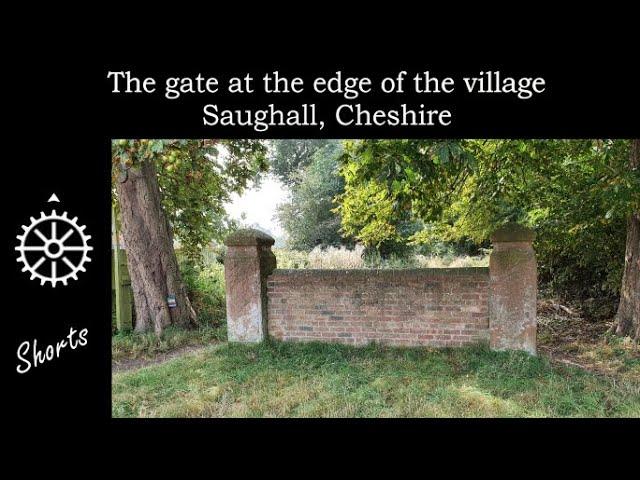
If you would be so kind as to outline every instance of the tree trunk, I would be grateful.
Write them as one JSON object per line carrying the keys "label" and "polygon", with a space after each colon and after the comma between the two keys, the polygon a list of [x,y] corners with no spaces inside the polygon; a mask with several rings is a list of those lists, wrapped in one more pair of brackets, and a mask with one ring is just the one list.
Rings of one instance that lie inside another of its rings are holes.
{"label": "tree trunk", "polygon": [[[624,271],[620,295],[620,301],[614,325],[612,329],[619,336],[630,336],[637,342],[640,338],[640,212],[635,211],[631,214],[628,220]],[[629,165],[631,170],[640,170],[640,140],[636,139],[631,141],[631,149]]]}
{"label": "tree trunk", "polygon": [[[179,273],[178,264],[173,245],[172,231],[161,205],[161,196],[155,166],[152,161],[144,161],[128,170],[125,181],[117,181],[116,188],[119,202],[121,219],[121,230],[127,253],[129,271],[134,297],[136,315],[135,332],[144,332],[153,329],[158,337],[168,325],[174,325],[186,327],[196,323],[196,316],[188,298]],[[177,305],[170,308],[168,302],[168,295],[174,295]]]}

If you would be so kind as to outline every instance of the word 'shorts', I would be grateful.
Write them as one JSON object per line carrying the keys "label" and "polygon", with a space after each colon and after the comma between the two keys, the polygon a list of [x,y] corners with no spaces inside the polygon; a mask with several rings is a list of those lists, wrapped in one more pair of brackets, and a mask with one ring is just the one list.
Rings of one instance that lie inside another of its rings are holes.
{"label": "word 'shorts'", "polygon": [[495,232],[492,238],[494,249],[491,255],[489,268],[462,268],[395,270],[277,270],[275,258],[271,250],[274,240],[264,233],[254,230],[240,230],[227,239],[228,253],[224,263],[227,288],[227,319],[229,341],[258,342],[270,337],[286,341],[315,341],[365,345],[372,342],[398,346],[425,346],[446,347],[488,342],[495,350],[514,349],[536,354],[536,303],[537,285],[535,256],[532,246],[534,235],[532,231],[515,224],[508,224]]}
{"label": "word 'shorts'", "polygon": [[20,344],[17,350],[17,357],[20,363],[16,366],[16,370],[20,375],[28,372],[33,368],[35,368],[60,357],[62,351],[68,350],[74,350],[79,347],[83,347],[87,345],[87,339],[88,329],[83,327],[79,332],[72,327],[70,327],[69,333],[61,340],[55,343],[39,347],[36,338],[31,342],[26,340]]}

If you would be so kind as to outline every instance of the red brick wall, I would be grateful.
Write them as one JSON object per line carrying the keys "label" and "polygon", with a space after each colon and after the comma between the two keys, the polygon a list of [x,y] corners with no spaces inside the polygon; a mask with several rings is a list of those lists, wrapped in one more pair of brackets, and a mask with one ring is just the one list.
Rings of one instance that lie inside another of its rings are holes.
{"label": "red brick wall", "polygon": [[386,270],[275,270],[267,279],[268,311],[268,333],[279,340],[336,342],[360,345],[376,342],[392,345],[417,346],[459,346],[463,344],[488,341],[488,317],[489,273],[488,268],[456,268],[448,269]]}

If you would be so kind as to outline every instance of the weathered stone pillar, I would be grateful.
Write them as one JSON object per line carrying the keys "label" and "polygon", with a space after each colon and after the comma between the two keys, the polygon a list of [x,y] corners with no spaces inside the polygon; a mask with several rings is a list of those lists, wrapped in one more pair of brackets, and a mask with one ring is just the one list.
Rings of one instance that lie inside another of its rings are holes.
{"label": "weathered stone pillar", "polygon": [[224,263],[225,267],[226,297],[228,340],[234,342],[257,343],[265,339],[267,332],[267,311],[266,278],[276,267],[276,259],[271,249],[275,239],[260,231],[252,229],[237,230],[226,239],[227,251]]}
{"label": "weathered stone pillar", "polygon": [[489,268],[490,272],[489,321],[491,348],[497,350],[523,350],[536,355],[536,328],[537,268],[535,254],[532,245],[535,235],[532,230],[514,223],[510,223],[498,229],[491,237],[493,245]]}

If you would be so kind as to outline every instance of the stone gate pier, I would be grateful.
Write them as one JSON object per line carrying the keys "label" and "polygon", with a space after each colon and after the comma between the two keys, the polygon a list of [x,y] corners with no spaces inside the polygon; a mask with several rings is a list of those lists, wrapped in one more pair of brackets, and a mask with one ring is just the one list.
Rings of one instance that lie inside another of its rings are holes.
{"label": "stone gate pier", "polygon": [[501,350],[507,349],[523,350],[535,355],[536,349],[537,313],[536,309],[537,295],[537,265],[532,243],[535,238],[534,232],[517,224],[509,224],[495,231],[491,238],[493,250],[490,256],[489,270],[490,276],[489,313],[490,344],[492,349]]}
{"label": "stone gate pier", "polygon": [[258,230],[248,229],[236,231],[226,239],[227,251],[225,259],[226,305],[227,312],[228,340],[234,342],[242,342],[255,343],[264,340],[267,332],[267,304],[268,300],[266,280],[276,266],[276,259],[270,248],[275,240],[268,235]]}
{"label": "stone gate pier", "polygon": [[292,270],[276,269],[276,259],[271,249],[275,239],[257,230],[239,230],[226,239],[225,275],[227,290],[228,341],[256,343],[269,337],[285,341],[315,341],[365,345],[372,342],[401,346],[459,346],[476,343],[487,343],[495,350],[514,349],[536,354],[536,309],[537,279],[535,254],[532,245],[535,232],[516,224],[507,224],[492,235],[493,250],[489,267],[381,270]]}

